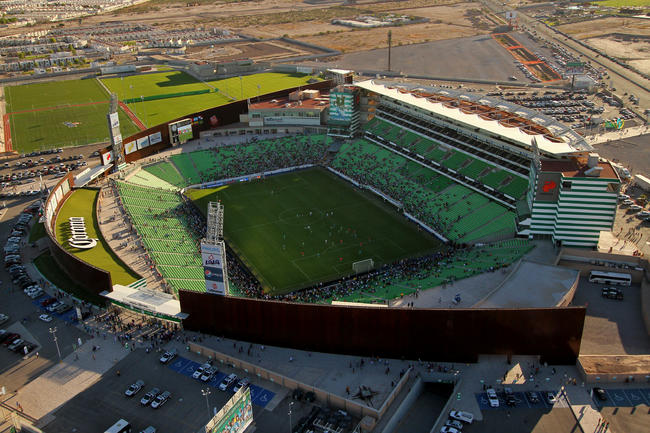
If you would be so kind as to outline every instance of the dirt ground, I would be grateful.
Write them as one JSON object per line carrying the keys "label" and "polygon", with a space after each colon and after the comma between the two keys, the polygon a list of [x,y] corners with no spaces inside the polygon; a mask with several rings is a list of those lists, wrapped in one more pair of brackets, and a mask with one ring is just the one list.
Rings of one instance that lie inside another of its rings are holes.
{"label": "dirt ground", "polygon": [[650,43],[644,40],[628,41],[615,36],[608,36],[610,37],[591,38],[585,41],[590,45],[606,53],[611,56],[624,60],[644,73],[650,73]]}
{"label": "dirt ground", "polygon": [[456,0],[411,0],[391,2],[370,2],[359,1],[353,5],[343,7],[339,4],[328,4],[310,5],[297,0],[264,0],[253,2],[232,3],[215,6],[211,4],[188,7],[178,4],[167,5],[157,4],[154,0],[147,9],[141,6],[112,14],[84,19],[83,25],[94,24],[111,19],[118,19],[122,21],[133,21],[170,28],[177,28],[200,25],[225,28],[259,38],[274,38],[286,35],[303,41],[347,52],[387,47],[386,36],[388,29],[355,29],[329,24],[332,17],[352,17],[361,12],[394,12],[428,18],[430,22],[392,28],[394,46],[430,41],[476,35],[484,32],[474,27],[465,14],[468,9],[478,9],[475,3],[461,3]]}
{"label": "dirt ground", "polygon": [[618,33],[634,35],[645,35],[650,36],[650,20],[640,19],[611,17],[607,18],[584,22],[564,25],[556,27],[560,30],[577,38],[582,40],[597,37],[614,33]]}

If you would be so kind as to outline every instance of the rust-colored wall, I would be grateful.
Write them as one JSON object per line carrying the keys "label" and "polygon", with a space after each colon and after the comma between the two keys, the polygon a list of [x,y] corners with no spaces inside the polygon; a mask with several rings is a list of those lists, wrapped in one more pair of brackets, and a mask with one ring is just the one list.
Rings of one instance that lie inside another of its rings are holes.
{"label": "rust-colored wall", "polygon": [[584,307],[529,309],[429,309],[371,308],[289,303],[212,295],[203,293],[180,291],[181,310],[190,315],[183,323],[187,329],[235,338],[256,343],[308,350],[364,356],[468,362],[475,362],[481,354],[541,355],[542,360],[553,364],[573,364],[578,356],[585,314]]}
{"label": "rust-colored wall", "polygon": [[[180,120],[197,116],[202,116],[204,120],[203,125],[193,125],[193,137],[198,137],[201,131],[212,129],[209,120],[211,116],[216,116],[219,121],[218,127],[239,122],[239,115],[247,112],[247,101],[235,101],[235,102],[201,111],[188,114],[160,125],[155,126],[123,139],[124,143],[130,142],[142,137],[158,132],[162,133],[162,142],[131,153],[125,156],[125,161],[129,163],[156,153],[166,148],[170,147],[168,124]],[[332,87],[333,83],[329,80],[302,86],[299,89],[306,89],[327,90]],[[287,96],[291,92],[299,88],[296,87],[263,95],[260,97],[264,100]]]}

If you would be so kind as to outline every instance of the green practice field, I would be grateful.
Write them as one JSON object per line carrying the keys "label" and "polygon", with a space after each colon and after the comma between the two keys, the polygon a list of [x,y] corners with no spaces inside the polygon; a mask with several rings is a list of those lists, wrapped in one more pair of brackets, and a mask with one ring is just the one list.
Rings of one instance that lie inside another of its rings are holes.
{"label": "green practice field", "polygon": [[[95,79],[48,82],[9,87],[5,87],[6,98],[13,145],[13,149],[22,153],[38,150],[86,144],[107,141],[109,137],[106,115],[109,109],[108,103],[109,97]],[[119,113],[122,136],[128,136],[139,130],[120,109]]]}
{"label": "green practice field", "polygon": [[406,220],[393,209],[373,196],[360,191],[323,169],[312,169],[271,177],[264,180],[230,185],[215,189],[193,190],[186,192],[205,213],[209,201],[220,200],[224,207],[224,235],[228,243],[256,276],[266,291],[273,294],[279,294],[352,274],[352,262],[372,258],[376,267],[404,258],[439,250],[441,243]]}
{"label": "green practice field", "polygon": [[116,92],[120,100],[204,90],[209,90],[209,93],[130,103],[129,107],[147,127],[152,126],[178,118],[191,113],[226,104],[234,100],[252,98],[268,93],[307,84],[312,77],[310,75],[278,73],[262,73],[231,78],[206,82],[202,82],[184,72],[178,71],[164,72],[102,79],[102,81],[111,92]]}
{"label": "green practice field", "polygon": [[617,7],[621,8],[622,7],[643,7],[650,6],[650,0],[606,0],[602,1],[595,1],[591,3],[596,6]]}
{"label": "green practice field", "polygon": [[[113,284],[127,285],[141,278],[134,272],[115,255],[101,235],[98,223],[95,217],[96,213],[96,201],[99,190],[89,189],[79,189],[72,193],[61,208],[57,217],[56,226],[56,239],[67,251],[88,263],[110,272]],[[70,247],[67,241],[70,236],[68,221],[70,217],[84,217],[87,235],[92,238],[98,238],[98,243],[93,249],[85,250]]]}

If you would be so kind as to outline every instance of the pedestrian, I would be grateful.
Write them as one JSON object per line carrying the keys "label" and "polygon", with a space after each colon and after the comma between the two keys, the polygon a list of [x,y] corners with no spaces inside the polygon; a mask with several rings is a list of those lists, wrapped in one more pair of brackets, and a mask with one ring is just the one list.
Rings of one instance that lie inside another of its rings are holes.
{"label": "pedestrian", "polygon": [[39,353],[37,350],[36,355],[37,360],[39,357]]}

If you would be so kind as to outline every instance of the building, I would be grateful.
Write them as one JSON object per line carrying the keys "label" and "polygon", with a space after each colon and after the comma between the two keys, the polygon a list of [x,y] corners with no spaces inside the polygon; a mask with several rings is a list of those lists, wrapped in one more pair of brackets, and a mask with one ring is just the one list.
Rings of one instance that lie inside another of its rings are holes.
{"label": "building", "polygon": [[354,85],[339,85],[330,91],[330,105],[328,125],[328,135],[341,138],[351,138],[360,130],[360,112],[359,108],[360,98],[360,91],[358,87]]}
{"label": "building", "polygon": [[536,237],[550,237],[556,244],[564,246],[593,247],[597,246],[601,231],[612,231],[616,212],[617,197],[620,187],[620,180],[615,170],[609,162],[600,160],[597,154],[586,155],[564,160],[542,160],[535,172],[536,179],[529,193],[532,210],[530,222],[530,235]]}
{"label": "building", "polygon": [[248,104],[248,114],[242,117],[242,121],[247,121],[250,128],[268,127],[303,126],[305,133],[316,133],[308,127],[319,127],[327,122],[330,100],[328,95],[322,95],[316,90],[295,91],[287,98],[276,98],[268,101],[252,102]]}

